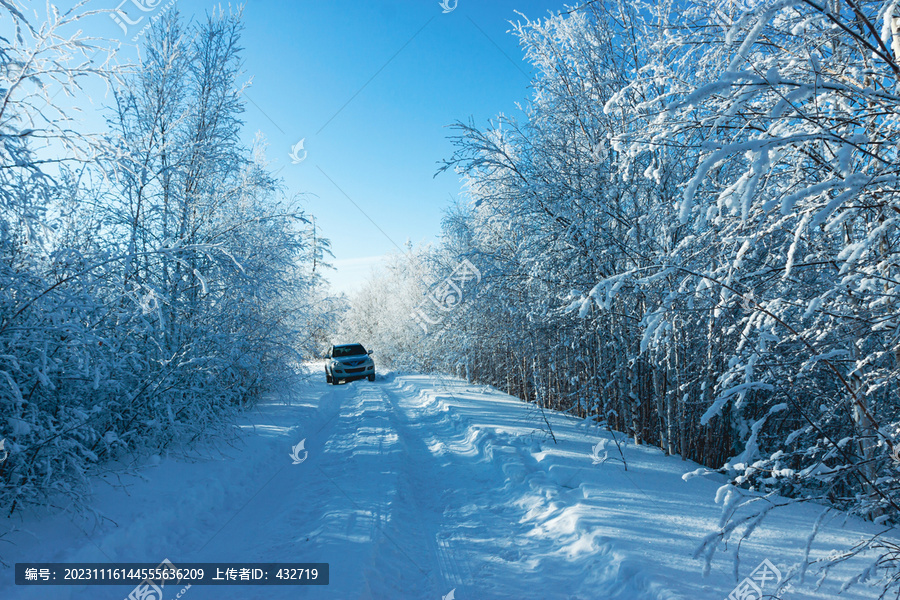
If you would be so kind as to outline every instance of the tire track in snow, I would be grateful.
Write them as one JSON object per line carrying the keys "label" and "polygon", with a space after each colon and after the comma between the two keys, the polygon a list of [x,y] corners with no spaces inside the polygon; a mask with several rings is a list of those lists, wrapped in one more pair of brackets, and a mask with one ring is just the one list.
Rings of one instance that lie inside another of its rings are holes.
{"label": "tire track in snow", "polygon": [[315,523],[307,526],[313,528],[323,559],[331,563],[331,584],[327,594],[307,589],[305,597],[331,597],[368,599],[441,597],[431,577],[438,571],[436,541],[425,533],[429,528],[417,514],[422,510],[416,485],[411,481],[408,466],[412,461],[406,440],[400,438],[393,409],[385,394],[383,385],[360,381],[348,386],[335,386],[332,393],[340,403],[340,415],[335,419],[322,448],[322,459],[316,466],[320,480],[328,483],[328,508]]}
{"label": "tire track in snow", "polygon": [[430,512],[433,525],[429,533],[429,549],[435,553],[438,571],[433,578],[440,585],[434,598],[439,598],[456,588],[456,596],[462,598],[508,597],[505,592],[492,597],[477,578],[491,562],[484,559],[492,553],[483,551],[485,545],[492,545],[493,532],[505,530],[510,524],[503,509],[496,506],[490,508],[492,490],[502,478],[501,471],[487,472],[474,463],[484,460],[490,461],[489,441],[482,437],[475,442],[475,457],[469,456],[471,448],[464,444],[464,456],[448,448],[455,440],[457,432],[446,412],[425,405],[398,381],[385,391],[397,417],[396,426],[407,446],[410,459],[407,470],[419,493],[418,504],[426,512]]}

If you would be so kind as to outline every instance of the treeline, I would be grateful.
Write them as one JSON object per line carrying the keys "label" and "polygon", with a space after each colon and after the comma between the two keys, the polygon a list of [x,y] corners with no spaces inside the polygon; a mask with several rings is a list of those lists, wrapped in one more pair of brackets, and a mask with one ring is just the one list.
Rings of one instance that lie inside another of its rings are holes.
{"label": "treeline", "polygon": [[[367,342],[386,351],[397,364],[462,374],[548,408],[592,418],[645,443],[714,468],[730,476],[722,527],[704,543],[706,557],[731,536],[749,535],[762,516],[786,498],[844,509],[885,525],[897,524],[900,513],[897,455],[900,359],[900,185],[897,141],[900,137],[900,15],[892,2],[760,2],[724,4],[695,0],[687,3],[593,2],[561,15],[514,24],[524,52],[534,69],[533,98],[518,119],[504,115],[484,129],[458,122],[455,154],[444,166],[463,175],[469,200],[447,213],[442,244],[394,260],[392,285],[365,289],[357,306],[374,305],[379,293],[401,298],[403,308],[369,316]],[[840,557],[875,547],[883,560],[860,579],[883,578],[885,589],[896,584],[896,546],[877,537]],[[465,283],[453,275],[465,260],[478,272]]]}
{"label": "treeline", "polygon": [[[88,475],[116,460],[124,467],[148,455],[189,444],[227,422],[232,414],[292,380],[298,361],[318,347],[329,305],[312,265],[327,249],[327,241],[313,239],[307,220],[267,170],[262,147],[246,148],[239,139],[243,106],[240,66],[240,15],[217,11],[202,22],[186,24],[173,9],[158,19],[146,35],[140,65],[113,68],[108,48],[93,38],[71,34],[92,12],[51,13],[46,23],[34,23],[21,5],[3,2],[0,13],[14,35],[0,40],[0,391],[0,438],[9,454],[0,465],[0,514],[40,505],[79,509]],[[109,86],[105,110],[109,128],[101,135],[90,135],[62,103],[82,100],[100,82]]]}

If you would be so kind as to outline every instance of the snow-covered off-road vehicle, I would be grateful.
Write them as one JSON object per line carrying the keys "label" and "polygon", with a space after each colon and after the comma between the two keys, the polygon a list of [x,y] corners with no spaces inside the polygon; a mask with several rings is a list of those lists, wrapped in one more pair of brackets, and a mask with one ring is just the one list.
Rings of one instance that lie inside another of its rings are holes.
{"label": "snow-covered off-road vehicle", "polygon": [[326,355],[325,370],[327,383],[338,385],[340,380],[352,381],[357,379],[368,378],[370,382],[375,380],[375,371],[374,362],[371,357],[372,351],[368,351],[360,344],[345,344],[332,346]]}

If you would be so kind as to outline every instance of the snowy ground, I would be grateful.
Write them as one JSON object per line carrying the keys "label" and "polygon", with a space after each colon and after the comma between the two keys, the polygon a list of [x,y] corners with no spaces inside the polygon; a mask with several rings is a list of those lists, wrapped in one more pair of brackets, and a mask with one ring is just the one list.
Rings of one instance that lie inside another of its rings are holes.
{"label": "snowy ground", "polygon": [[[7,563],[24,562],[210,562],[330,562],[329,587],[192,587],[180,596],[189,600],[233,598],[438,599],[661,599],[724,600],[737,584],[732,562],[720,556],[707,577],[702,577],[702,562],[691,557],[700,540],[717,526],[721,507],[713,502],[721,478],[681,478],[698,467],[648,447],[625,446],[627,473],[620,462],[592,463],[592,446],[610,435],[563,415],[547,415],[559,444],[541,430],[542,420],[534,408],[495,391],[458,380],[406,375],[328,387],[317,365],[314,378],[291,399],[262,405],[245,419],[241,444],[195,461],[165,459],[128,481],[126,490],[97,483],[95,505],[109,520],[77,523],[64,517],[11,519],[0,528],[18,527],[0,547],[0,555]],[[807,534],[821,507],[793,507],[772,517],[742,547],[741,580],[766,558],[784,572],[802,558]],[[125,599],[130,587],[15,587],[12,568],[0,569],[0,599]],[[871,527],[856,520],[828,520],[813,549],[816,556],[851,543]],[[786,600],[836,597],[836,582],[814,590],[815,577],[782,595]],[[308,457],[300,464],[292,464],[291,448],[304,438]],[[874,590],[856,586],[839,598],[875,598]]]}

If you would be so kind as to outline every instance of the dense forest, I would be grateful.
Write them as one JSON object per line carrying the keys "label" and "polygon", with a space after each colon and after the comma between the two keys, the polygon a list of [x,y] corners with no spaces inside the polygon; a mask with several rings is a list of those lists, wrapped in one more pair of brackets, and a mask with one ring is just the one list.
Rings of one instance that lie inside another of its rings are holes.
{"label": "dense forest", "polygon": [[[147,33],[140,63],[120,67],[109,44],[74,32],[91,12],[79,7],[67,13],[51,12],[43,23],[13,3],[1,2],[5,37],[0,40],[0,413],[5,460],[0,463],[0,513],[7,517],[22,508],[50,505],[62,510],[84,509],[89,475],[142,464],[148,456],[187,446],[230,422],[231,415],[293,381],[298,362],[314,354],[323,342],[332,305],[313,266],[327,250],[327,240],[313,240],[308,219],[266,168],[263,142],[249,149],[240,142],[243,85],[240,69],[240,14],[217,11],[203,21],[186,25],[175,10],[164,13]],[[104,83],[108,89],[102,109],[108,126],[103,134],[87,135],[78,114],[62,109]]]}

